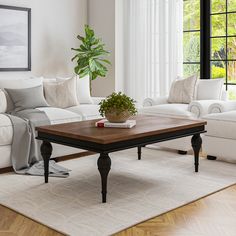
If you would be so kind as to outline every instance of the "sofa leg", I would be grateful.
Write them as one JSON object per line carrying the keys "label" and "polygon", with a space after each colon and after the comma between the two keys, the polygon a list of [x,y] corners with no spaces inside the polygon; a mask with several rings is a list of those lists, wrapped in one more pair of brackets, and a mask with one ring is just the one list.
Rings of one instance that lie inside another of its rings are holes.
{"label": "sofa leg", "polygon": [[187,153],[187,151],[178,150],[178,154],[182,155],[186,155]]}
{"label": "sofa leg", "polygon": [[209,155],[207,155],[207,159],[210,160],[216,160],[217,158],[217,157]]}

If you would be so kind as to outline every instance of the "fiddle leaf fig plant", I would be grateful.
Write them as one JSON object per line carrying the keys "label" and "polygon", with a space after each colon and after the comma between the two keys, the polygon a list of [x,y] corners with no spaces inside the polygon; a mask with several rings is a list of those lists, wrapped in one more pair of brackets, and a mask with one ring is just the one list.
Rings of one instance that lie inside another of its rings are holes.
{"label": "fiddle leaf fig plant", "polygon": [[85,25],[85,35],[84,37],[79,35],[77,37],[81,42],[81,44],[79,48],[72,48],[72,50],[76,52],[75,56],[72,59],[72,61],[76,61],[76,65],[74,69],[75,73],[79,75],[81,79],[82,78],[89,74],[90,80],[95,80],[98,76],[103,77],[107,76],[106,75],[108,70],[106,66],[107,64],[111,64],[109,60],[105,58],[109,53],[108,51],[104,49],[105,44],[102,43],[101,39],[100,39],[96,37],[93,29],[92,29],[87,25]]}

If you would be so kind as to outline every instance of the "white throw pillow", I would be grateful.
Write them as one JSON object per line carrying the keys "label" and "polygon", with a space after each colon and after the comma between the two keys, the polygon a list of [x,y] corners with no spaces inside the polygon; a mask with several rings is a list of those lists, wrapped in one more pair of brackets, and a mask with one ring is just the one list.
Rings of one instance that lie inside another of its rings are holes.
{"label": "white throw pillow", "polygon": [[178,79],[172,83],[169,95],[168,102],[171,103],[180,103],[189,104],[194,98],[195,87],[197,82],[197,76],[195,75],[185,79]]}
{"label": "white throw pillow", "polygon": [[197,86],[197,95],[196,99],[199,100],[216,100],[221,99],[222,92],[223,88],[224,80],[222,79],[200,79]]}
{"label": "white throw pillow", "polygon": [[76,78],[73,78],[59,82],[44,82],[44,92],[47,103],[54,107],[61,108],[66,108],[78,105],[78,103],[76,91]]}
{"label": "white throw pillow", "polygon": [[6,97],[7,103],[7,107],[6,112],[10,112],[10,111],[14,110],[14,105],[11,99],[7,93],[4,89],[22,89],[36,87],[42,85],[43,78],[42,77],[38,77],[36,78],[16,79],[14,80],[0,80],[0,89],[3,89],[4,92]]}
{"label": "white throw pillow", "polygon": [[[76,85],[77,91],[77,97],[80,104],[93,104],[93,101],[90,94],[90,81],[89,76],[86,76],[80,79],[78,75],[76,75],[77,87]],[[58,81],[62,81],[70,78],[58,78]]]}
{"label": "white throw pillow", "polygon": [[0,113],[5,113],[7,110],[7,101],[6,96],[3,90],[0,89]]}

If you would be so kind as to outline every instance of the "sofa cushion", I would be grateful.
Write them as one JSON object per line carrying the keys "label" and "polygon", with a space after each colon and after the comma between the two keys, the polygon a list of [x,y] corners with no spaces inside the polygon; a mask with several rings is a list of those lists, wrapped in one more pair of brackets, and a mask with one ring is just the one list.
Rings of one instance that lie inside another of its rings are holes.
{"label": "sofa cushion", "polygon": [[[80,104],[93,104],[93,101],[91,97],[90,90],[90,80],[89,76],[86,76],[82,78],[79,78],[79,75],[77,75],[75,76],[77,85],[76,84],[77,96],[78,100]],[[70,78],[58,78],[57,80],[58,82],[63,81],[68,79]]]}
{"label": "sofa cushion", "polygon": [[57,124],[73,122],[81,121],[82,119],[81,115],[75,113],[64,109],[51,107],[45,107],[41,108],[37,108],[38,110],[43,111],[45,112],[49,119],[52,125],[53,124]]}
{"label": "sofa cushion", "polygon": [[61,108],[65,108],[78,105],[76,86],[77,85],[76,78],[73,78],[59,82],[44,82],[44,88],[45,96],[46,100],[51,106]]}
{"label": "sofa cushion", "polygon": [[188,104],[193,100],[194,96],[197,79],[197,77],[198,76],[194,75],[190,77],[185,79],[178,79],[172,83],[168,99],[169,104],[170,103],[184,103]]}
{"label": "sofa cushion", "polygon": [[7,101],[6,96],[3,90],[0,89],[0,113],[2,113],[6,112],[7,108]]}
{"label": "sofa cushion", "polygon": [[[46,107],[44,108],[36,108],[39,110],[44,111],[50,120],[51,124],[56,124],[72,122],[81,121],[82,119],[81,115],[62,109],[58,108]],[[13,136],[13,127],[11,121],[8,116],[4,115],[5,114],[0,114],[0,146],[11,145]]]}
{"label": "sofa cushion", "polygon": [[5,114],[0,114],[0,146],[9,145],[12,143],[13,131],[13,127],[11,121],[8,116],[4,115]]}
{"label": "sofa cushion", "polygon": [[224,80],[222,79],[200,79],[202,80],[198,80],[197,89],[197,93],[196,100],[216,100],[221,99],[223,88]]}
{"label": "sofa cushion", "polygon": [[192,113],[188,111],[188,104],[161,104],[163,105],[158,105],[149,107],[145,107],[138,110],[138,113],[141,114],[147,114],[154,115],[171,117],[182,118],[192,118],[193,116],[193,114]]}
{"label": "sofa cushion", "polygon": [[[17,79],[15,80],[0,80],[0,88],[3,89],[7,88],[8,89],[20,89],[36,87],[42,85],[43,78],[41,77],[39,77],[37,78]],[[13,110],[14,109],[14,105],[12,101],[6,91],[4,91],[6,96],[7,102],[7,112],[9,112]]]}
{"label": "sofa cushion", "polygon": [[100,114],[99,113],[99,105],[92,105],[94,104],[88,105],[82,104],[82,105],[71,107],[66,109],[69,111],[71,111],[78,114],[82,116],[83,120],[89,120],[94,119],[101,118]]}
{"label": "sofa cushion", "polygon": [[6,89],[6,90],[10,97],[14,105],[15,112],[16,111],[20,111],[26,109],[34,109],[38,107],[47,107],[48,105],[44,97],[43,90],[43,85],[41,85],[39,86],[30,88],[18,89]]}
{"label": "sofa cushion", "polygon": [[211,114],[207,115],[202,118],[203,119],[207,121],[207,125],[206,128],[207,132],[206,134],[207,136],[218,137],[229,139],[235,139],[236,141],[236,111],[231,111],[229,112],[219,113]]}

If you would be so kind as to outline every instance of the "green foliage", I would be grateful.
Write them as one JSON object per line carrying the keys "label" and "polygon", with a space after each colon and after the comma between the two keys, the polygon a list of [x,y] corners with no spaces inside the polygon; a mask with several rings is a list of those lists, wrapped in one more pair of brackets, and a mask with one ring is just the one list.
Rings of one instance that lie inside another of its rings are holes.
{"label": "green foliage", "polygon": [[135,101],[131,98],[121,93],[122,92],[116,93],[115,92],[110,95],[104,100],[99,103],[100,107],[99,111],[102,117],[103,116],[104,118],[105,114],[105,113],[114,112],[118,115],[123,112],[125,111],[129,111],[130,115],[134,115],[137,114],[137,110],[135,106]]}
{"label": "green foliage", "polygon": [[236,100],[236,94],[234,90],[229,90],[228,93],[228,99],[231,100]]}
{"label": "green foliage", "polygon": [[72,61],[76,60],[77,64],[75,68],[74,69],[75,73],[79,75],[81,79],[82,78],[87,75],[89,75],[90,79],[93,80],[97,78],[98,76],[105,77],[107,73],[107,68],[105,64],[111,64],[110,61],[104,58],[106,56],[110,53],[104,49],[104,45],[101,41],[101,39],[95,37],[94,31],[87,25],[85,25],[85,37],[83,37],[79,35],[77,37],[81,42],[81,44],[79,48],[72,48],[72,50],[76,52],[75,56],[72,59]]}
{"label": "green foliage", "polygon": [[226,74],[226,69],[221,67],[218,67],[214,65],[212,67],[212,77],[213,79],[218,78],[225,78]]}
{"label": "green foliage", "polygon": [[[218,61],[213,63],[212,74],[212,78],[221,77],[226,77],[226,66],[224,61],[227,53],[228,59],[236,59],[236,38],[230,36],[227,43],[228,47],[226,50],[226,38],[216,38],[211,40],[211,59]],[[200,0],[192,0],[190,1],[184,1],[184,21],[183,23],[185,31],[190,30],[200,30]],[[184,33],[184,61],[196,62],[200,62],[199,54],[200,56],[200,38],[198,33]],[[226,36],[226,14],[221,14],[217,15],[212,15],[211,19],[212,29],[211,27],[212,36]],[[228,4],[227,8],[229,12],[236,11],[236,0],[211,0],[211,9],[212,13],[222,13],[226,12],[226,1]],[[228,14],[228,24],[227,31],[229,36],[236,35],[236,14]],[[232,82],[236,80],[236,63],[228,63],[228,68],[227,73],[229,82]],[[194,74],[200,70],[199,65],[184,65],[184,77],[186,77]]]}
{"label": "green foliage", "polygon": [[200,65],[198,64],[187,64],[189,65],[184,65],[184,66],[183,70],[184,68],[183,75],[184,73],[184,78],[186,78],[195,74],[199,75],[200,73]]}

